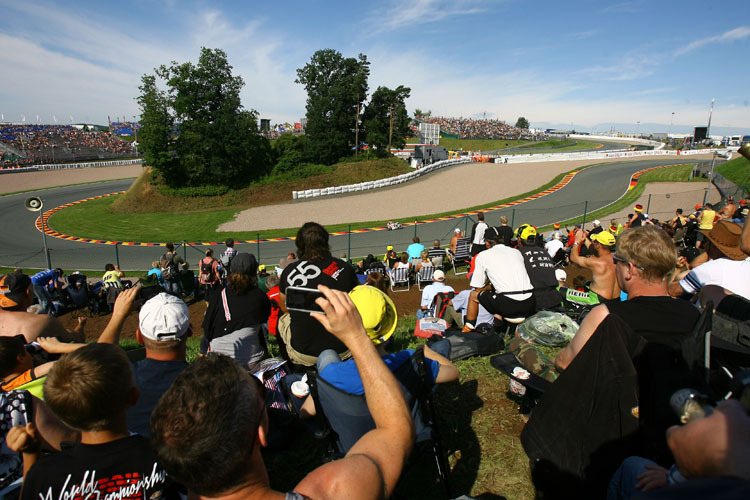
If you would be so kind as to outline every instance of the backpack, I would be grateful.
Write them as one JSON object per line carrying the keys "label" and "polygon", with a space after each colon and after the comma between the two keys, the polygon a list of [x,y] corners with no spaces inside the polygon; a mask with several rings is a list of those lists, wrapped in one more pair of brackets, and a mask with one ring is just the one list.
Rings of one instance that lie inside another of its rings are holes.
{"label": "backpack", "polygon": [[214,265],[215,259],[211,258],[209,261],[207,257],[200,261],[200,274],[199,279],[201,284],[211,284],[216,282],[218,278],[217,274],[214,270]]}
{"label": "backpack", "polygon": [[162,274],[162,278],[165,279],[172,280],[177,278],[177,267],[173,259],[175,254],[165,254],[165,257],[169,255],[167,263],[161,270]]}
{"label": "backpack", "polygon": [[232,248],[228,248],[221,254],[220,259],[221,264],[225,269],[229,270],[231,261],[235,253]]}
{"label": "backpack", "polygon": [[444,318],[446,309],[448,306],[452,305],[452,300],[456,294],[455,292],[440,292],[436,294],[434,301],[434,316],[438,318]]}
{"label": "backpack", "polygon": [[427,345],[430,346],[435,343],[444,340],[450,343],[450,348],[448,356],[450,361],[454,361],[461,360],[476,356],[486,356],[498,353],[503,349],[504,343],[501,337],[495,333],[493,328],[488,325],[478,325],[476,330],[468,332],[462,332],[450,329],[445,331],[442,336],[438,335],[434,335],[428,339]]}

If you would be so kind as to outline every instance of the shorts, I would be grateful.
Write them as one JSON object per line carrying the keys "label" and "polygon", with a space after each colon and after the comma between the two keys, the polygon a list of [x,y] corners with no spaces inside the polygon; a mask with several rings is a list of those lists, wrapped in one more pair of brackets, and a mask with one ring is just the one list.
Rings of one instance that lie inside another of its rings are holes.
{"label": "shorts", "polygon": [[[296,351],[291,344],[291,316],[287,313],[279,317],[277,328],[277,336],[285,345],[288,356],[292,363],[304,366],[316,366],[318,356],[313,356]],[[344,360],[351,358],[351,351],[347,350],[341,353],[338,353],[341,359]]]}
{"label": "shorts", "polygon": [[536,310],[535,300],[533,296],[527,299],[520,301],[511,298],[507,295],[495,293],[494,291],[484,291],[479,294],[478,300],[480,304],[493,314],[498,314],[505,318],[510,318],[527,317],[534,314]]}

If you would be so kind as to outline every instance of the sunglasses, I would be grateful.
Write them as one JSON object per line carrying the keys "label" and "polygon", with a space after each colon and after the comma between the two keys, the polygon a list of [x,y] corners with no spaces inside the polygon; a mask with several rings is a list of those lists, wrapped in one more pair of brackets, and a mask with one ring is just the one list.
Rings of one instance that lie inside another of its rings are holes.
{"label": "sunglasses", "polygon": [[645,271],[645,269],[641,266],[637,265],[622,258],[615,254],[612,254],[613,263],[616,265],[619,262],[628,265],[628,264],[632,264],[633,266],[641,271]]}

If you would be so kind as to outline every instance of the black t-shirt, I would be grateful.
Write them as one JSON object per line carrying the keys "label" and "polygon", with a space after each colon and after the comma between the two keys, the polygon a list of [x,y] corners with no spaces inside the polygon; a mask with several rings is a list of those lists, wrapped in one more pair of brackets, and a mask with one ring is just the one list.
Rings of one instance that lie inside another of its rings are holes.
{"label": "black t-shirt", "polygon": [[505,226],[502,225],[491,228],[493,232],[495,232],[499,238],[501,243],[506,245],[510,245],[510,243],[513,238],[513,229],[509,226],[505,225]]}
{"label": "black t-shirt", "polygon": [[[351,291],[359,282],[353,269],[340,259],[330,257],[319,261],[308,261],[304,260],[291,264],[285,268],[280,278],[280,292],[285,294],[288,286],[302,287],[316,289],[319,283],[330,288],[347,292]],[[319,322],[307,313],[295,311],[290,311],[291,319],[291,345],[295,351],[312,356],[318,356],[324,349],[335,349],[338,353],[346,350],[345,345],[328,332]]]}
{"label": "black t-shirt", "polygon": [[523,246],[519,249],[523,256],[526,270],[534,290],[533,294],[535,298],[537,309],[541,310],[561,304],[561,300],[560,296],[556,289],[558,283],[555,276],[555,270],[553,262],[546,250],[537,246]]}
{"label": "black t-shirt", "polygon": [[631,228],[643,226],[642,225],[644,219],[644,215],[643,217],[642,213],[637,213],[635,218],[634,218],[630,224]]}
{"label": "black t-shirt", "polygon": [[632,328],[634,332],[650,342],[655,342],[679,349],[681,339],[690,334],[700,315],[698,309],[687,301],[676,299],[666,296],[640,296],[621,302],[615,301],[606,303],[608,310],[621,318]]}
{"label": "black t-shirt", "polygon": [[208,341],[223,336],[244,328],[261,324],[267,322],[271,309],[271,304],[268,296],[257,287],[253,287],[242,295],[238,295],[226,287],[226,297],[231,319],[227,323],[221,291],[211,295],[208,308],[205,315],[203,323],[204,334]]}
{"label": "black t-shirt", "polygon": [[187,362],[182,360],[163,361],[147,358],[132,364],[136,386],[140,391],[140,395],[136,404],[127,411],[127,426],[129,431],[137,433],[145,437],[149,436],[150,417],[159,400],[177,377],[188,366]]}
{"label": "black t-shirt", "polygon": [[166,479],[166,471],[158,464],[147,439],[137,434],[110,442],[96,445],[76,444],[63,448],[61,452],[41,457],[30,469],[24,482],[22,494],[22,500],[78,498],[110,498],[140,500],[179,499],[175,485]]}

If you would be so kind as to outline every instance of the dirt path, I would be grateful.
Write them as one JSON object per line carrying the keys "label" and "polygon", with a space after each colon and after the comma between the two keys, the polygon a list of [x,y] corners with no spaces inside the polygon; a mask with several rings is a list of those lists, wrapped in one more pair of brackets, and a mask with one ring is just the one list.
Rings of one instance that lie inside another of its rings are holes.
{"label": "dirt path", "polygon": [[4,174],[0,175],[0,194],[29,190],[40,189],[82,183],[137,177],[141,174],[143,168],[141,164],[119,166],[56,170]]}
{"label": "dirt path", "polygon": [[453,211],[457,212],[469,207],[489,203],[530,191],[548,182],[560,173],[595,163],[631,161],[642,161],[644,157],[603,160],[561,161],[556,162],[507,164],[476,163],[449,168],[431,174],[414,181],[389,188],[370,191],[347,196],[346,213],[342,212],[341,196],[307,200],[299,200],[270,206],[256,207],[240,212],[235,219],[220,226],[218,231],[236,231],[259,230],[300,226],[308,220],[314,220],[324,225],[394,219],[410,216],[418,217],[437,213]]}

